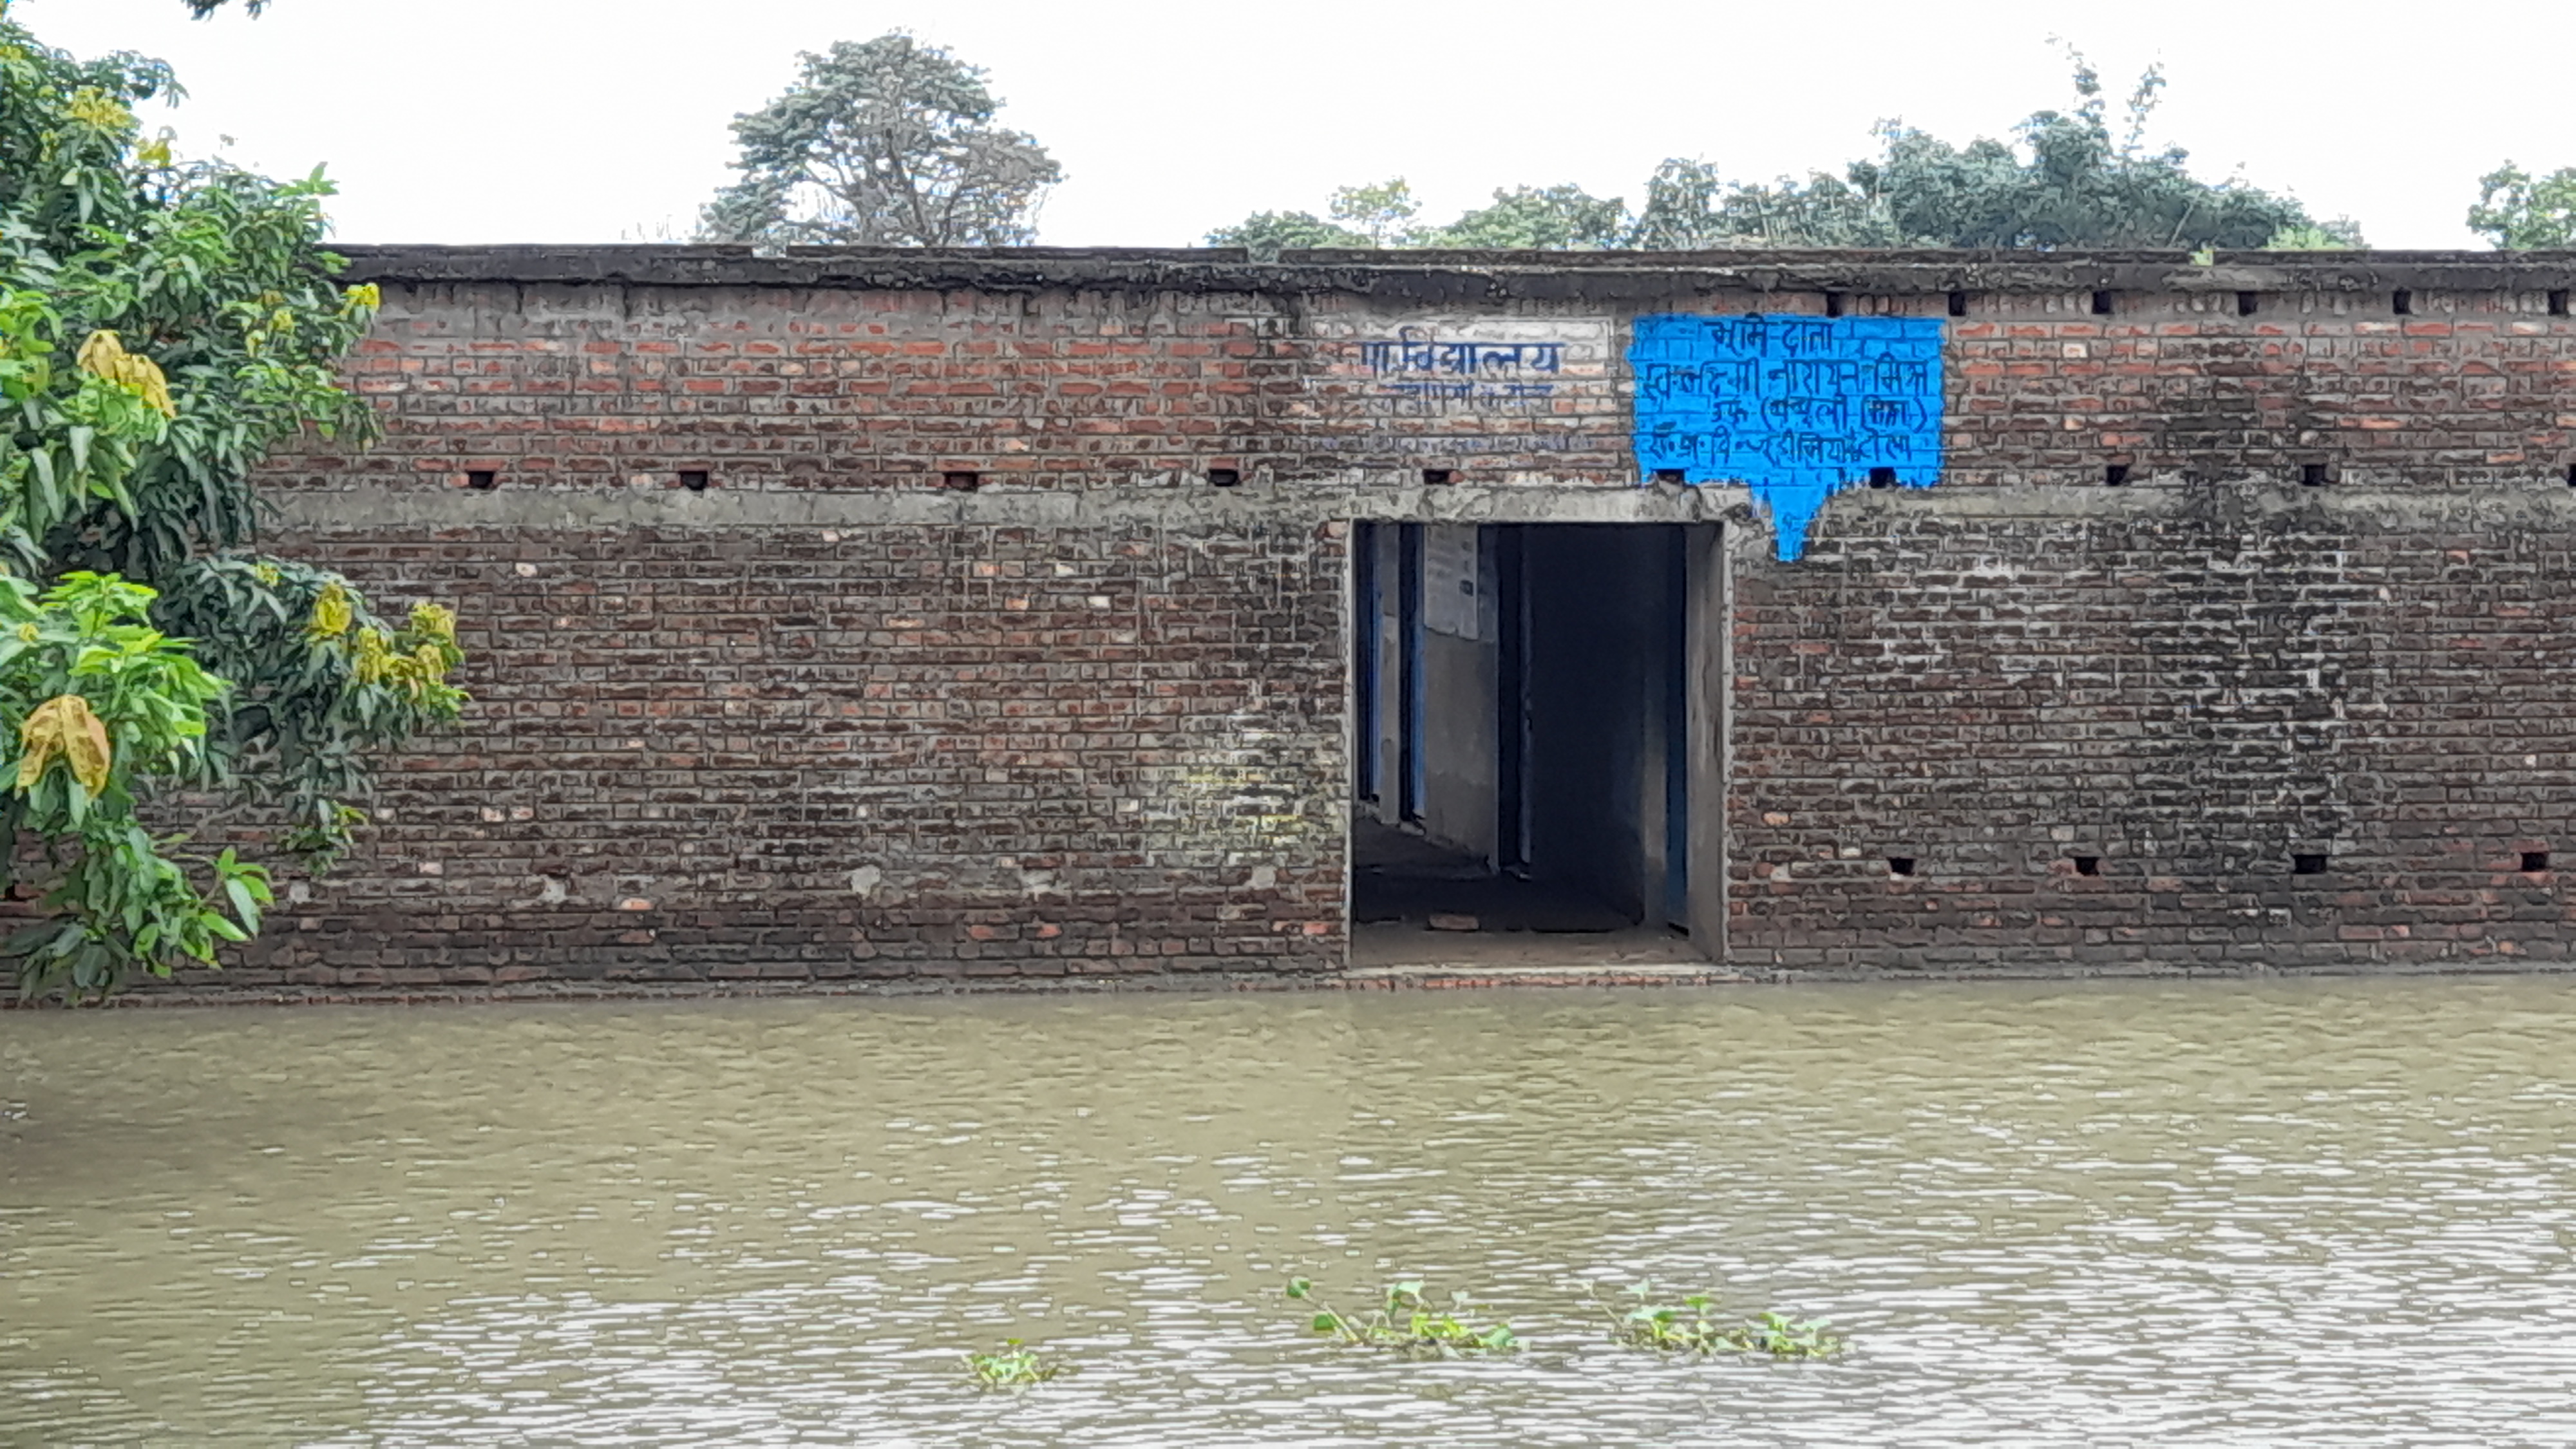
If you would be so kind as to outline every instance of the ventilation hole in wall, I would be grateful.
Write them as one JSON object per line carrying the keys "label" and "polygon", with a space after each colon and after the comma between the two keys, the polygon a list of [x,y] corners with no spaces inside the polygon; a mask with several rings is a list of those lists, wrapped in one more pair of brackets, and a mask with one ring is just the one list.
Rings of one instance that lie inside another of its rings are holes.
{"label": "ventilation hole in wall", "polygon": [[1652,483],[1680,485],[1686,482],[1685,470],[1676,468],[1654,469],[1651,475]]}
{"label": "ventilation hole in wall", "polygon": [[2091,295],[2090,311],[2095,315],[2112,315],[2115,309],[2114,293],[2107,290],[2096,290]]}
{"label": "ventilation hole in wall", "polygon": [[2411,291],[2406,289],[2396,289],[2391,296],[2392,311],[2396,315],[2411,315],[2413,311],[2413,300]]}
{"label": "ventilation hole in wall", "polygon": [[1845,296],[1839,292],[1829,291],[1824,294],[1824,310],[1827,317],[1840,317],[1845,315]]}
{"label": "ventilation hole in wall", "polygon": [[2521,851],[2521,870],[2526,873],[2537,873],[2546,872],[2549,868],[2550,853],[2545,851]]}
{"label": "ventilation hole in wall", "polygon": [[2569,315],[2569,291],[2562,289],[2549,291],[2546,300],[2547,310],[2550,315],[2559,316]]}
{"label": "ventilation hole in wall", "polygon": [[1241,474],[1238,469],[1228,468],[1211,468],[1207,474],[1207,481],[1214,487],[1237,487],[1241,481]]}
{"label": "ventilation hole in wall", "polygon": [[2322,486],[2329,482],[2329,467],[2323,463],[2309,463],[2301,465],[2300,482],[2303,486]]}
{"label": "ventilation hole in wall", "polygon": [[1947,293],[1947,315],[1955,318],[1968,316],[1968,293],[1954,290]]}
{"label": "ventilation hole in wall", "polygon": [[1440,468],[1430,468],[1422,470],[1421,476],[1423,484],[1434,486],[1452,484],[1455,480],[1455,470]]}
{"label": "ventilation hole in wall", "polygon": [[2259,294],[2252,292],[2240,292],[2235,295],[2238,316],[2251,316],[2257,313],[2259,305]]}
{"label": "ventilation hole in wall", "polygon": [[680,486],[689,491],[702,492],[708,488],[710,481],[710,473],[705,470],[679,470],[678,479]]}
{"label": "ventilation hole in wall", "polygon": [[1892,856],[1887,858],[1889,873],[1893,876],[1911,877],[1916,873],[1916,858],[1908,856]]}
{"label": "ventilation hole in wall", "polygon": [[942,483],[945,488],[963,491],[972,491],[979,488],[982,480],[979,472],[967,470],[955,470],[942,473]]}
{"label": "ventilation hole in wall", "polygon": [[2117,487],[2126,485],[2130,481],[2131,465],[2124,463],[2112,463],[2105,466],[2104,475],[2105,486]]}
{"label": "ventilation hole in wall", "polygon": [[1897,481],[1896,472],[1893,467],[1874,467],[1869,470],[1867,477],[1867,487],[1874,489],[1884,489],[1896,486]]}
{"label": "ventilation hole in wall", "polygon": [[2576,464],[2569,464],[2566,470],[2566,482],[2572,488],[2576,488]]}
{"label": "ventilation hole in wall", "polygon": [[2098,876],[2100,872],[2100,857],[2095,855],[2075,855],[2070,857],[2076,874],[2083,876]]}
{"label": "ventilation hole in wall", "polygon": [[466,470],[466,485],[472,489],[489,491],[497,486],[498,474],[494,469]]}
{"label": "ventilation hole in wall", "polygon": [[2297,875],[2320,875],[2326,873],[2328,856],[2321,853],[2295,853],[2292,857],[2292,874]]}

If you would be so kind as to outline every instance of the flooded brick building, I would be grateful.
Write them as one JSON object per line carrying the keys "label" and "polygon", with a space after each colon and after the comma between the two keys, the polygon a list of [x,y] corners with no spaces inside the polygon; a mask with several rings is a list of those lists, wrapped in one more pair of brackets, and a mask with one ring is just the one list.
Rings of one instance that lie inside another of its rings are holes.
{"label": "flooded brick building", "polygon": [[2551,855],[2576,850],[2576,605],[2575,257],[2381,253],[2172,255],[1292,253],[1272,264],[1225,252],[789,253],[645,246],[356,251],[386,306],[352,373],[387,425],[378,447],[274,460],[287,548],[347,569],[388,602],[437,596],[461,610],[476,701],[466,724],[396,766],[369,846],[299,898],[229,984],[332,987],[1338,970],[1375,949],[1425,961],[1472,938],[1422,930],[1425,910],[1578,955],[1600,940],[1743,968],[2289,967],[2563,956],[2575,937]]}

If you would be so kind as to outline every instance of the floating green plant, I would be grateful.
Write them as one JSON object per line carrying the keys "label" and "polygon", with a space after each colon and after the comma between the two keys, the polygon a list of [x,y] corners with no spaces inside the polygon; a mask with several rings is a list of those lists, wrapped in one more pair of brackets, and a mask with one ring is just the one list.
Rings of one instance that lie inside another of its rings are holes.
{"label": "floating green plant", "polygon": [[1461,1316],[1471,1305],[1465,1293],[1452,1293],[1453,1312],[1436,1311],[1427,1304],[1419,1280],[1398,1282],[1385,1288],[1382,1308],[1365,1315],[1346,1314],[1329,1306],[1316,1292],[1310,1280],[1296,1277],[1287,1285],[1288,1298],[1312,1303],[1317,1310],[1309,1323],[1313,1331],[1349,1345],[1390,1349],[1419,1358],[1450,1358],[1518,1350],[1521,1342],[1507,1325],[1496,1323],[1477,1324]]}
{"label": "floating green plant", "polygon": [[966,1358],[970,1375],[977,1387],[988,1390],[1025,1387],[1054,1379],[1066,1371],[1062,1365],[1049,1361],[1017,1339],[1006,1339],[1001,1351],[993,1353],[967,1353]]}
{"label": "floating green plant", "polygon": [[1822,1320],[1797,1320],[1770,1310],[1750,1320],[1732,1320],[1715,1312],[1711,1295],[1688,1295],[1676,1305],[1654,1303],[1651,1285],[1639,1285],[1628,1290],[1637,1303],[1623,1313],[1610,1303],[1600,1305],[1612,1322],[1614,1340],[1628,1345],[1660,1352],[1711,1354],[1719,1352],[1762,1353],[1782,1360],[1831,1358],[1843,1352],[1848,1344]]}

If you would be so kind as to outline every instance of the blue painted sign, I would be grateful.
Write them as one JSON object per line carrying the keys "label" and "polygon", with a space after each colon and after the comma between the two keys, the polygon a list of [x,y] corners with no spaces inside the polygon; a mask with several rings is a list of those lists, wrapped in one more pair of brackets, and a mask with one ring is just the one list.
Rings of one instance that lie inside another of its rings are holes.
{"label": "blue painted sign", "polygon": [[1629,358],[1635,385],[1635,450],[1642,475],[1677,470],[1687,483],[1745,482],[1774,519],[1777,557],[1788,561],[1801,555],[1809,525],[1828,497],[1845,487],[1873,483],[1923,488],[1938,482],[1942,455],[1942,321],[1922,318],[1659,314],[1636,318]]}

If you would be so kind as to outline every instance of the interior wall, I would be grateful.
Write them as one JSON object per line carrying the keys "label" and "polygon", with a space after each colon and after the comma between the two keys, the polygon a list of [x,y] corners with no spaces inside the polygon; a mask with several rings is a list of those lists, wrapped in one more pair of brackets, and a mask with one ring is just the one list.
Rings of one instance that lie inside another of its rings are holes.
{"label": "interior wall", "polygon": [[1676,627],[1678,600],[1666,598],[1669,542],[1662,529],[1608,526],[1529,527],[1524,536],[1529,607],[1531,872],[1537,877],[1581,884],[1612,906],[1643,921],[1663,899],[1665,770],[1662,695],[1669,628]]}
{"label": "interior wall", "polygon": [[1426,525],[1425,534],[1423,669],[1425,786],[1421,824],[1427,837],[1492,864],[1498,847],[1498,621],[1493,612],[1490,551],[1481,528],[1474,525]]}
{"label": "interior wall", "polygon": [[1393,524],[1378,524],[1370,530],[1377,587],[1377,616],[1369,636],[1377,653],[1377,705],[1373,728],[1374,739],[1364,746],[1375,750],[1377,791],[1375,814],[1388,825],[1400,824],[1402,795],[1401,774],[1404,764],[1400,733],[1404,716],[1403,698],[1406,685],[1403,673],[1400,629],[1401,529]]}

